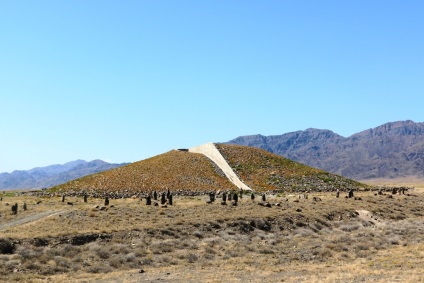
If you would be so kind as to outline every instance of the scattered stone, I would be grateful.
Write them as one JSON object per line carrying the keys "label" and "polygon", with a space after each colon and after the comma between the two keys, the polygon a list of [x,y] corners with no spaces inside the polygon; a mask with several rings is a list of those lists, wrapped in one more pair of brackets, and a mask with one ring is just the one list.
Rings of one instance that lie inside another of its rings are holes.
{"label": "scattered stone", "polygon": [[14,205],[13,204],[11,208],[12,214],[12,215],[16,215],[18,211],[18,205],[16,202]]}
{"label": "scattered stone", "polygon": [[39,247],[48,246],[49,242],[47,239],[38,238],[34,238],[31,242],[31,244],[37,247]]}
{"label": "scattered stone", "polygon": [[152,202],[150,194],[146,197],[146,205],[151,205]]}
{"label": "scattered stone", "polygon": [[14,253],[16,248],[15,245],[12,240],[8,239],[0,238],[0,254],[12,254]]}

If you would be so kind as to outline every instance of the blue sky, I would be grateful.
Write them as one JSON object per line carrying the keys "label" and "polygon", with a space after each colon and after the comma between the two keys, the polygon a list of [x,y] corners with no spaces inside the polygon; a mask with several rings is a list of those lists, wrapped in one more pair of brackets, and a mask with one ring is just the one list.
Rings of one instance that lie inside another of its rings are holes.
{"label": "blue sky", "polygon": [[101,159],[111,162],[131,162],[141,160],[177,148],[186,148],[212,141],[225,142],[238,136],[255,134],[274,135],[310,128],[328,129],[345,136],[392,121],[409,120],[423,123],[424,87],[424,1],[230,1],[124,1],[48,1],[9,1],[0,1],[0,104],[1,108],[0,173],[62,163],[77,159]]}

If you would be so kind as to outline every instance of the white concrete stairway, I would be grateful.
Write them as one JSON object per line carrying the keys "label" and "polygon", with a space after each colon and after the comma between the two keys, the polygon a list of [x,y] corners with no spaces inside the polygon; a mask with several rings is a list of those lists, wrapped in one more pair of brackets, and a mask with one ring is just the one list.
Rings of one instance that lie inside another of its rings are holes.
{"label": "white concrete stairway", "polygon": [[227,178],[239,188],[246,190],[251,191],[252,189],[242,182],[235,173],[229,165],[216,147],[213,143],[209,143],[198,146],[189,149],[189,152],[195,153],[199,153],[204,155],[210,159],[223,171]]}

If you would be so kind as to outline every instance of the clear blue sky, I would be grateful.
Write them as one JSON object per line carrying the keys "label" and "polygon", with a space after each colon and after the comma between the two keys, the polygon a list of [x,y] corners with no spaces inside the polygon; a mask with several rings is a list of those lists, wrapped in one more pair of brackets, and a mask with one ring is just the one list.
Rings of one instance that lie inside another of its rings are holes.
{"label": "clear blue sky", "polygon": [[101,159],[111,162],[131,162],[141,160],[177,148],[187,148],[208,142],[225,142],[238,136],[255,134],[274,135],[310,128],[328,129],[345,136],[389,122],[409,119],[419,123],[424,121],[424,1],[337,1],[248,1],[244,0],[160,1],[93,1],[22,1],[6,0],[0,2],[0,100],[1,106],[0,173],[62,163],[77,159]]}

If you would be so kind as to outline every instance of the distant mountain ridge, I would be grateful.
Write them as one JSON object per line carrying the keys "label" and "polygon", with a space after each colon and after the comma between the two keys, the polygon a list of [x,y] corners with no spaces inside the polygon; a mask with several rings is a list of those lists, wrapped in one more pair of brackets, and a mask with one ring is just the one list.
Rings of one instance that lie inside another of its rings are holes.
{"label": "distant mountain ridge", "polygon": [[89,162],[82,160],[76,160],[61,165],[57,164],[44,167],[39,167],[28,170],[17,170],[10,173],[0,173],[0,190],[23,189],[29,189],[46,188],[61,184],[69,181],[75,179],[88,175],[112,169],[128,164],[129,163],[117,164],[113,164],[100,160],[94,160]]}
{"label": "distant mountain ridge", "polygon": [[379,178],[394,178],[412,176],[424,178],[424,123],[418,123],[408,120],[387,123],[377,127],[360,132],[346,138],[329,130],[309,129],[279,135],[267,136],[259,135],[241,136],[226,143],[252,146],[257,147],[299,162],[356,180],[363,180]]}

